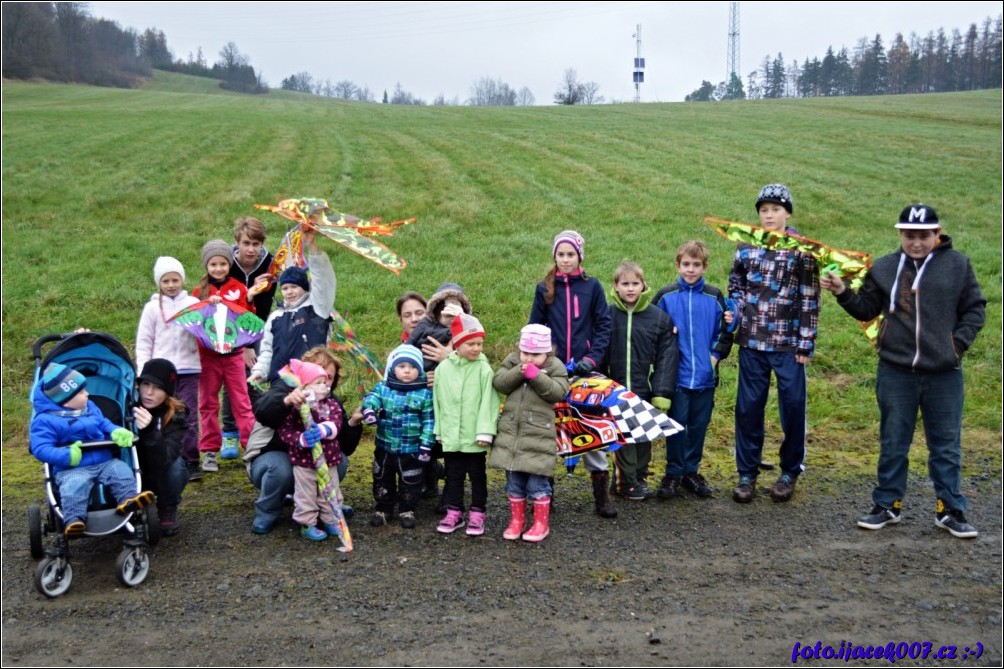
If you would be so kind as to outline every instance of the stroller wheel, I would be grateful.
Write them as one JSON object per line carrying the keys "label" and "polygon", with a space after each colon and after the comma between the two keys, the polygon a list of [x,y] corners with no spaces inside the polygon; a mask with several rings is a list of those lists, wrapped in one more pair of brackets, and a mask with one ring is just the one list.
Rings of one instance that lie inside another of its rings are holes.
{"label": "stroller wheel", "polygon": [[28,508],[30,554],[33,559],[40,559],[44,556],[43,541],[43,530],[40,506],[36,504],[32,504]]}
{"label": "stroller wheel", "polygon": [[149,572],[150,566],[149,556],[143,548],[125,548],[119,555],[116,562],[118,580],[126,587],[134,587],[142,583],[146,578]]}
{"label": "stroller wheel", "polygon": [[40,593],[50,598],[55,598],[60,596],[68,590],[72,581],[72,568],[68,560],[62,557],[47,557],[38,564],[35,570],[34,578],[35,586]]}
{"label": "stroller wheel", "polygon": [[149,505],[144,511],[144,516],[146,527],[146,535],[147,541],[151,547],[157,545],[161,537],[159,514],[156,505]]}

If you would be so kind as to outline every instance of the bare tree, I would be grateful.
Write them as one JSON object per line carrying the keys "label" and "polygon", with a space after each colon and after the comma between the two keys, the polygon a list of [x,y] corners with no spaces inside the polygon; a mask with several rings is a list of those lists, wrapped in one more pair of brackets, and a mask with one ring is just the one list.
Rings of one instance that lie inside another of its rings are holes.
{"label": "bare tree", "polygon": [[348,100],[349,99],[353,99],[356,95],[358,87],[352,82],[348,80],[341,80],[336,83],[334,87],[334,97]]}
{"label": "bare tree", "polygon": [[519,106],[532,106],[535,102],[535,98],[529,87],[524,86],[517,92],[516,99],[516,104]]}
{"label": "bare tree", "polygon": [[592,81],[581,84],[582,104],[600,104],[604,101],[604,97],[599,94],[599,84],[595,82]]}
{"label": "bare tree", "polygon": [[554,101],[556,104],[569,105],[580,104],[582,92],[580,83],[578,82],[577,73],[572,67],[565,70],[563,79],[554,95]]}
{"label": "bare tree", "polygon": [[515,106],[517,94],[509,85],[500,79],[493,79],[489,77],[482,77],[471,87],[471,96],[466,103],[472,106]]}
{"label": "bare tree", "polygon": [[357,87],[354,96],[356,100],[364,102],[374,102],[374,96],[371,90],[367,87]]}

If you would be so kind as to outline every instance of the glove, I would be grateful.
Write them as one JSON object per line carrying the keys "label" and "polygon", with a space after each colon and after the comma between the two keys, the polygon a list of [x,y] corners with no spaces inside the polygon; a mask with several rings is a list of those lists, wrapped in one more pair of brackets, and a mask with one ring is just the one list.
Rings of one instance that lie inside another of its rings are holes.
{"label": "glove", "polygon": [[304,431],[299,438],[299,443],[302,449],[311,449],[316,443],[320,442],[322,438],[320,429],[317,425]]}
{"label": "glove", "polygon": [[577,375],[584,376],[595,370],[595,364],[586,357],[575,364],[574,371]]}
{"label": "glove", "polygon": [[81,448],[82,442],[78,440],[69,446],[70,454],[69,464],[72,468],[78,466],[82,458],[82,452]]}
{"label": "glove", "polygon": [[427,463],[431,461],[431,455],[429,451],[425,450],[419,452],[417,456],[418,461],[423,463]]}
{"label": "glove", "polygon": [[666,398],[662,397],[652,397],[651,404],[658,409],[663,412],[667,412],[670,408],[670,400]]}
{"label": "glove", "polygon": [[541,369],[532,363],[527,363],[522,375],[528,380],[532,380],[536,378]]}
{"label": "glove", "polygon": [[322,439],[332,439],[338,434],[338,429],[335,423],[331,421],[326,421],[316,425],[316,427],[319,431]]}
{"label": "glove", "polygon": [[372,409],[368,408],[362,411],[363,419],[363,423],[369,425],[373,425],[377,423],[378,419],[376,411]]}
{"label": "glove", "polygon": [[112,431],[110,437],[115,444],[121,448],[131,448],[133,444],[134,436],[130,430],[120,427]]}

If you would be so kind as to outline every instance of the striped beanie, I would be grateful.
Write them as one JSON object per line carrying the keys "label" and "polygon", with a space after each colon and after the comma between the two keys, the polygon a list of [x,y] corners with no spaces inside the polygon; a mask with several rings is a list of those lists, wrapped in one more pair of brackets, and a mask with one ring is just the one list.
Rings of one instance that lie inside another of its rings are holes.
{"label": "striped beanie", "polygon": [[50,363],[44,370],[42,381],[42,391],[54,404],[63,405],[86,387],[86,379],[82,374],[71,368],[58,363]]}

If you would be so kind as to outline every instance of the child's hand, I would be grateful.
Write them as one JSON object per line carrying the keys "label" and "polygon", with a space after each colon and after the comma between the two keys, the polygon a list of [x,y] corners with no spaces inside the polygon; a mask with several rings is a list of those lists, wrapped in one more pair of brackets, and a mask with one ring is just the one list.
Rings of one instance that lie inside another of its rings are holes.
{"label": "child's hand", "polygon": [[218,304],[223,301],[221,297],[218,295],[214,295],[206,299],[208,302],[213,305]]}
{"label": "child's hand", "polygon": [[69,446],[70,454],[70,458],[69,463],[72,468],[78,466],[82,458],[82,442],[78,440]]}
{"label": "child's hand", "polygon": [[417,457],[418,461],[423,463],[427,463],[431,461],[431,454],[427,451],[421,451]]}
{"label": "child's hand", "polygon": [[427,387],[432,388],[434,383],[434,381],[435,371],[430,371],[428,372],[427,373]]}
{"label": "child's hand", "polygon": [[243,349],[243,356],[246,369],[254,366],[257,361],[257,354],[252,346],[248,346]]}
{"label": "child's hand", "polygon": [[283,400],[283,403],[287,406],[298,408],[302,405],[306,398],[302,390],[297,388],[292,390]]}
{"label": "child's hand", "polygon": [[477,440],[477,445],[482,448],[488,448],[491,446],[491,442],[486,441],[482,440]]}
{"label": "child's hand", "polygon": [[368,425],[375,425],[378,421],[378,417],[376,411],[370,408],[366,408],[361,412],[362,418],[362,422]]}
{"label": "child's hand", "polygon": [[796,363],[803,365],[808,365],[810,361],[810,357],[806,355],[800,355],[796,354]]}
{"label": "child's hand", "polygon": [[833,294],[838,296],[844,292],[846,287],[842,279],[836,274],[832,272],[824,272],[820,278],[820,286]]}
{"label": "child's hand", "polygon": [[266,274],[259,277],[256,282],[248,291],[248,297],[252,298],[266,291],[272,282],[272,278],[270,274]]}
{"label": "child's hand", "polygon": [[115,444],[121,448],[131,448],[134,440],[134,436],[132,432],[125,428],[119,427],[112,431],[110,437]]}
{"label": "child's hand", "polygon": [[316,426],[303,431],[299,439],[300,447],[304,449],[311,449],[313,445],[321,441],[322,437],[320,429]]}
{"label": "child's hand", "polygon": [[133,411],[136,427],[141,430],[145,429],[152,421],[152,416],[148,410],[141,406],[136,406]]}
{"label": "child's hand", "polygon": [[724,320],[726,324],[731,325],[734,320],[734,313],[731,311],[725,311],[723,315]]}
{"label": "child's hand", "polygon": [[363,420],[363,415],[360,408],[356,408],[352,415],[348,418],[348,424],[353,427],[359,425]]}
{"label": "child's hand", "polygon": [[338,430],[336,424],[331,421],[325,421],[316,425],[322,440],[325,439],[329,440],[334,438],[337,434]]}

